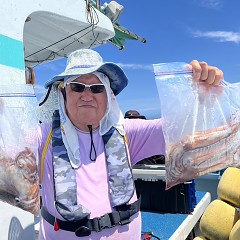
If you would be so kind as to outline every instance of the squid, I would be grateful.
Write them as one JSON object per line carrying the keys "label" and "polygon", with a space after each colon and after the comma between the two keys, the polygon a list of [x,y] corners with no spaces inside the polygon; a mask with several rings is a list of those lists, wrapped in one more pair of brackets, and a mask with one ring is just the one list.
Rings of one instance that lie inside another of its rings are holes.
{"label": "squid", "polygon": [[186,136],[179,142],[167,147],[166,152],[166,189],[183,182],[188,181],[202,175],[212,172],[231,166],[240,167],[240,142],[239,135],[240,125],[238,122],[233,124],[228,124],[209,130],[196,132],[195,134]]}

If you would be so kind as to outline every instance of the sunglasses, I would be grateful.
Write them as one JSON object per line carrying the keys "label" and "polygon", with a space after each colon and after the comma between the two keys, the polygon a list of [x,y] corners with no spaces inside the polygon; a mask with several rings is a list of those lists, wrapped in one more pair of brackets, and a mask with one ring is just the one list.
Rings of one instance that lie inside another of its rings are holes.
{"label": "sunglasses", "polygon": [[89,88],[90,89],[92,93],[96,94],[98,93],[102,93],[105,89],[105,88],[104,84],[93,84],[89,85],[77,82],[70,82],[65,85],[70,85],[72,91],[77,92],[84,92],[86,88]]}

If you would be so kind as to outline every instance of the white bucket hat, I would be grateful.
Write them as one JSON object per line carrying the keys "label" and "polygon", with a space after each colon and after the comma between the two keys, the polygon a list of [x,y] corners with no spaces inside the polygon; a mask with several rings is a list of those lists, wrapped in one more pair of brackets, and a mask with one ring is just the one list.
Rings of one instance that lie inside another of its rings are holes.
{"label": "white bucket hat", "polygon": [[[128,80],[122,69],[117,65],[113,63],[108,62],[104,63],[102,57],[96,52],[90,49],[81,49],[73,52],[69,55],[66,68],[64,72],[56,76],[49,80],[45,83],[45,87],[48,88],[45,95],[40,99],[38,108],[36,110],[37,115],[40,122],[44,123],[48,123],[52,121],[52,116],[54,111],[59,108],[59,84],[64,81],[68,81],[72,77],[76,77],[80,75],[88,74],[96,72],[102,72],[108,78],[109,82],[110,88],[115,96],[118,94],[127,86]],[[112,116],[112,111],[107,114]],[[112,122],[117,122],[117,119]]]}
{"label": "white bucket hat", "polygon": [[47,88],[54,83],[58,81],[63,81],[67,77],[82,75],[88,74],[92,73],[96,71],[104,73],[108,77],[110,81],[110,86],[115,96],[119,94],[128,84],[128,79],[122,69],[117,65],[113,63],[109,62],[104,63],[102,58],[96,51],[89,49],[81,49],[73,52],[69,55],[65,71],[62,73],[53,77],[53,78],[49,80],[45,83],[45,87]]}

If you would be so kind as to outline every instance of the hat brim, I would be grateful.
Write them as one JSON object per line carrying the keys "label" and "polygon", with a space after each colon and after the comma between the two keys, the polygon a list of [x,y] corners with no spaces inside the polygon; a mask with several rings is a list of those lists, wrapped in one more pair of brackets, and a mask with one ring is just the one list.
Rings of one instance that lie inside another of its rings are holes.
{"label": "hat brim", "polygon": [[110,62],[107,62],[100,65],[92,67],[82,67],[71,69],[66,70],[62,73],[53,77],[53,78],[49,80],[45,83],[45,87],[47,88],[52,84],[58,81],[62,81],[66,77],[76,76],[89,74],[94,72],[97,71],[101,72],[107,75],[110,81],[110,86],[114,94],[114,95],[118,95],[127,85],[128,83],[128,79],[124,72],[123,71],[119,66],[115,64]]}

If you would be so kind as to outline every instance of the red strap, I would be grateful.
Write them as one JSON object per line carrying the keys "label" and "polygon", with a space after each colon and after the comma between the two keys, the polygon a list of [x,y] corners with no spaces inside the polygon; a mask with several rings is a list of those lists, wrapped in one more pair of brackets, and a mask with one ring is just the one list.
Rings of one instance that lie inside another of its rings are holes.
{"label": "red strap", "polygon": [[61,228],[60,227],[58,222],[55,218],[54,225],[54,230],[57,231]]}

